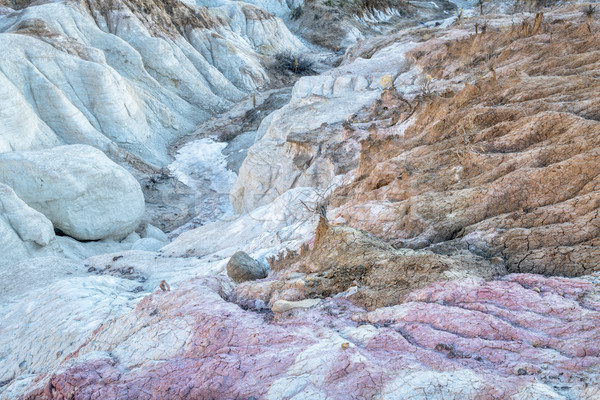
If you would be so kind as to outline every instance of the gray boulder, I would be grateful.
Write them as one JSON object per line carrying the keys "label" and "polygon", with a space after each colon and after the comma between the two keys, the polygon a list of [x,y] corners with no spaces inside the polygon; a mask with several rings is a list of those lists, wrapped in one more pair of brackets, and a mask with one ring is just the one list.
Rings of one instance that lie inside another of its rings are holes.
{"label": "gray boulder", "polygon": [[238,251],[232,256],[227,265],[227,274],[237,283],[265,278],[268,273],[267,269],[261,265],[261,264],[246,253],[242,251]]}

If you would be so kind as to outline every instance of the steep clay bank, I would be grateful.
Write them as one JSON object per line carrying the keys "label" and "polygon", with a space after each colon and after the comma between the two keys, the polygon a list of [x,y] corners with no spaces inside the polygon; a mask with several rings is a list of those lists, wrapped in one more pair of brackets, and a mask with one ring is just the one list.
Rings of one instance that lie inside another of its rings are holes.
{"label": "steep clay bank", "polygon": [[[469,22],[414,49],[412,57],[439,88],[433,95],[411,100],[416,112],[403,134],[398,134],[394,119],[374,121],[371,137],[362,142],[360,162],[352,180],[338,189],[331,199],[331,217],[390,240],[398,247],[421,248],[428,247],[445,255],[461,248],[485,257],[501,257],[510,271],[577,276],[598,269],[598,210],[600,195],[598,189],[599,163],[600,101],[596,95],[599,89],[600,57],[597,23],[587,21],[577,7],[572,12],[524,17],[522,25],[512,26],[508,20],[500,18]],[[383,96],[377,112],[388,113],[386,101],[397,101],[394,94]],[[486,33],[475,35],[476,24],[487,24]]]}

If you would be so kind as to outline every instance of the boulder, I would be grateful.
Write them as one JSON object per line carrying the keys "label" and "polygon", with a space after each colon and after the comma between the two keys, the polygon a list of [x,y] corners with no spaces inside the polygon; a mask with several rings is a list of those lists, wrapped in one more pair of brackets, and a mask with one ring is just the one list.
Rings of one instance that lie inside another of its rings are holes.
{"label": "boulder", "polygon": [[261,264],[246,253],[242,251],[237,251],[231,258],[227,265],[227,273],[234,281],[238,283],[265,278],[268,273],[266,269]]}
{"label": "boulder", "polygon": [[0,154],[0,181],[12,187],[19,197],[31,207],[45,215],[55,226],[67,235],[79,240],[121,239],[133,231],[138,225],[144,212],[144,198],[139,184],[131,174],[107,158],[101,151],[87,145],[60,146],[49,150],[29,152],[16,152]]}

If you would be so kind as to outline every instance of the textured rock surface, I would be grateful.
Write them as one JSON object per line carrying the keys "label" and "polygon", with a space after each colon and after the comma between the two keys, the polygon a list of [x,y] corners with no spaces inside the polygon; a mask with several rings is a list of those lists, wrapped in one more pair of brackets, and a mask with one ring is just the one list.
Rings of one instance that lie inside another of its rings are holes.
{"label": "textured rock surface", "polygon": [[[20,382],[30,400],[68,397],[171,398],[322,398],[345,399],[350,393],[357,398],[403,398],[410,399],[453,398],[470,399],[493,398],[567,398],[592,399],[598,396],[600,306],[597,278],[588,280],[540,277],[526,274],[509,276],[496,282],[469,279],[431,285],[410,294],[406,303],[366,313],[343,299],[328,300],[315,307],[290,311],[277,315],[245,311],[226,300],[231,287],[227,281],[211,278],[193,280],[170,292],[157,292],[141,301],[131,312],[98,326],[45,382]],[[13,381],[7,390],[20,385]]]}
{"label": "textured rock surface", "polygon": [[264,10],[246,3],[236,2],[215,3],[209,8],[175,0],[133,1],[54,2],[41,4],[6,5],[23,9],[18,12],[6,7],[0,16],[0,101],[3,105],[0,115],[0,151],[40,149],[61,144],[88,144],[124,157],[116,147],[131,153],[152,165],[166,165],[168,144],[178,137],[193,130],[198,122],[226,109],[249,92],[270,83],[271,75],[267,72],[268,56],[280,51],[306,51],[305,46],[289,32],[281,20]]}
{"label": "textured rock surface", "polygon": [[[0,293],[0,359],[3,367],[0,371],[0,398],[12,399],[24,393],[26,387],[33,379],[44,380],[48,376],[44,374],[62,363],[67,355],[77,350],[81,343],[74,338],[86,338],[97,329],[99,321],[107,321],[130,311],[142,297],[158,288],[163,279],[169,284],[173,292],[184,282],[196,276],[224,274],[230,256],[241,248],[255,258],[265,261],[265,257],[274,256],[286,248],[298,248],[314,230],[315,222],[310,213],[301,211],[300,204],[312,205],[317,197],[313,189],[306,188],[290,190],[273,204],[257,209],[251,215],[240,216],[208,225],[186,233],[165,248],[163,254],[144,251],[123,251],[92,257],[80,262],[56,258],[39,258],[25,261],[0,269],[0,281],[11,283]],[[56,324],[49,323],[49,318],[60,323],[66,333],[62,335],[54,329]],[[101,246],[106,246],[106,251],[110,251],[108,244],[97,242]]]}
{"label": "textured rock surface", "polygon": [[175,240],[163,249],[166,255],[178,257],[187,256],[205,257],[216,256],[219,260],[231,257],[235,252],[240,250],[246,252],[256,259],[262,261],[267,257],[273,256],[285,249],[297,249],[313,235],[317,222],[316,216],[312,210],[316,207],[320,199],[319,193],[313,188],[294,188],[286,192],[277,198],[271,203],[257,208],[250,213],[224,218],[216,222],[183,233]]}
{"label": "textured rock surface", "polygon": [[257,141],[248,151],[248,155],[241,166],[238,178],[231,191],[231,201],[236,211],[247,212],[257,207],[268,203],[290,188],[307,186],[316,187],[325,191],[331,187],[335,176],[340,176],[355,168],[358,163],[360,133],[349,133],[341,125],[379,98],[381,90],[381,78],[387,75],[395,78],[402,75],[410,90],[416,78],[411,62],[405,58],[404,52],[415,45],[409,38],[403,42],[394,45],[373,55],[369,60],[357,60],[341,66],[318,76],[303,77],[295,85],[290,102],[264,119],[257,132]]}
{"label": "textured rock surface", "polygon": [[229,200],[229,192],[242,162],[246,156],[247,149],[253,144],[257,129],[263,117],[286,104],[291,96],[292,87],[268,90],[248,97],[225,112],[218,114],[199,124],[194,132],[179,139],[170,150],[170,155],[175,159],[167,168],[145,176],[136,175],[140,181],[146,200],[146,213],[144,220],[156,225],[174,238],[181,233],[234,213]]}
{"label": "textured rock surface", "polygon": [[[296,86],[290,104],[263,121],[235,189],[238,209],[250,211],[187,231],[159,252],[129,251],[72,261],[56,258],[29,260],[0,269],[0,281],[9,283],[0,295],[0,398],[69,398],[184,398],[347,399],[350,395],[360,399],[597,399],[600,395],[600,279],[597,270],[596,163],[598,43],[577,5],[547,12],[537,29],[531,14],[523,25],[512,27],[512,17],[495,16],[456,24],[450,29],[422,28],[360,43],[348,51],[342,65],[321,77],[304,78]],[[267,279],[237,285],[224,274],[229,259],[238,249],[273,267]],[[506,269],[583,275],[577,278],[506,273]],[[331,225],[314,229],[319,215],[328,215]],[[475,24],[487,22],[486,33],[475,35]],[[140,237],[133,233],[124,242],[133,244]]]}
{"label": "textured rock surface", "polygon": [[424,250],[394,249],[390,244],[367,233],[343,226],[329,226],[321,219],[312,251],[306,245],[298,257],[292,253],[272,263],[273,274],[266,281],[248,282],[237,287],[234,292],[234,298],[246,307],[253,308],[255,304],[272,305],[280,300],[293,301],[316,297],[323,298],[345,293],[345,297],[357,304],[371,309],[397,304],[402,301],[409,292],[432,282],[469,277],[480,277],[489,278],[506,274],[501,259],[489,260],[473,255],[467,251],[450,257]]}
{"label": "textured rock surface", "polygon": [[384,35],[396,31],[402,27],[413,25],[415,21],[422,22],[432,20],[437,20],[451,17],[456,8],[455,3],[444,0],[437,0],[428,2],[379,0],[371,1],[346,1],[308,0],[296,11],[291,26],[310,41],[337,51],[354,44],[358,41],[374,35]]}
{"label": "textured rock surface", "polygon": [[23,393],[23,388],[17,385],[17,389],[7,389],[6,384],[10,382],[27,382],[57,366],[81,345],[78,339],[88,337],[100,324],[128,312],[147,294],[157,288],[162,280],[166,280],[172,287],[197,275],[214,274],[218,272],[207,262],[191,258],[164,258],[153,252],[128,251],[89,258],[83,262],[54,257],[44,257],[23,261],[0,269],[0,279],[8,284],[0,293],[0,383],[0,398],[12,398]]}
{"label": "textured rock surface", "polygon": [[232,255],[227,265],[227,275],[237,283],[265,278],[268,273],[267,269],[246,253],[242,251],[238,251]]}
{"label": "textured rock surface", "polygon": [[108,238],[123,238],[136,229],[144,212],[144,200],[139,184],[128,172],[108,159],[102,152],[92,147],[83,145],[61,146],[49,150],[25,152],[0,153],[0,181],[8,185],[31,207],[48,217],[55,227],[71,237],[82,240],[94,240]]}
{"label": "textured rock surface", "polygon": [[[507,19],[490,19],[485,35],[467,35],[474,22],[459,30],[452,30],[414,49],[412,55],[427,74],[433,75],[433,86],[448,87],[430,99],[412,100],[417,110],[409,123],[396,125],[388,119],[373,124],[371,137],[363,141],[359,165],[351,180],[333,195],[331,217],[395,242],[400,247],[423,248],[434,244],[435,252],[450,253],[456,249],[465,249],[485,257],[502,257],[510,271],[579,275],[598,269],[598,158],[600,101],[596,95],[599,54],[597,39],[587,31],[579,10],[557,16],[548,13],[537,34],[531,35],[534,19],[529,20],[529,28],[510,29]],[[382,101],[379,112],[387,105]]]}
{"label": "textured rock surface", "polygon": [[0,260],[0,267],[31,257],[43,255],[49,255],[58,252],[53,225],[44,215],[33,209],[20,199],[10,187],[0,183],[0,249],[2,249],[2,256]]}

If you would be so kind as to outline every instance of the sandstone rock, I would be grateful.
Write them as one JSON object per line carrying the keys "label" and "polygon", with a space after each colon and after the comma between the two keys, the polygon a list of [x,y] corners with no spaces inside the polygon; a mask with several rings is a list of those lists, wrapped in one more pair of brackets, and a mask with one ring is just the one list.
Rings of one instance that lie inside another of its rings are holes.
{"label": "sandstone rock", "polygon": [[314,232],[317,222],[316,214],[312,210],[317,209],[320,198],[319,193],[313,188],[301,188],[290,189],[277,198],[271,203],[258,208],[247,214],[226,217],[220,220],[183,233],[162,249],[163,254],[174,257],[187,257],[191,256],[205,258],[219,265],[220,271],[224,271],[228,259],[237,251],[241,250],[247,252],[257,259],[273,256],[287,249],[298,249]]}
{"label": "sandstone rock", "polygon": [[232,278],[235,282],[239,283],[247,281],[252,281],[257,279],[261,279],[266,277],[268,273],[264,266],[244,252],[238,251],[232,256],[227,265],[227,275]]}
{"label": "sandstone rock", "polygon": [[[91,333],[90,324],[96,327],[112,317],[120,314],[129,308],[128,303],[138,296],[133,290],[139,283],[108,276],[85,276],[85,268],[72,268],[72,262],[58,259],[37,271],[25,271],[24,277],[31,279],[33,274],[46,285],[34,287],[19,285],[23,290],[20,294],[22,301],[2,303],[2,323],[0,339],[0,347],[3,351],[2,382],[9,382],[22,375],[37,374],[58,363],[71,353],[77,350],[79,339]],[[28,338],[26,345],[15,345],[15,338]],[[51,278],[47,280],[40,271],[45,271]],[[29,263],[17,267],[36,267]],[[56,267],[59,271],[54,272],[46,266]],[[5,388],[0,388],[0,396],[5,397],[1,391]],[[55,279],[61,275],[61,279]]]}
{"label": "sandstone rock", "polygon": [[[371,120],[371,135],[363,140],[359,164],[346,185],[339,188],[330,201],[331,220],[365,230],[403,247],[419,249],[431,246],[434,251],[449,255],[456,251],[468,251],[489,259],[500,256],[510,272],[529,272],[575,276],[599,269],[598,225],[599,130],[600,101],[594,94],[596,82],[590,77],[598,72],[598,43],[576,25],[564,21],[564,14],[545,13],[546,22],[558,29],[551,35],[545,32],[532,36],[520,31],[514,36],[501,30],[475,36],[469,34],[475,22],[412,49],[412,56],[440,87],[432,98],[412,99],[400,90],[416,108],[411,121],[395,124],[374,114]],[[477,59],[491,47],[496,54],[493,68]],[[507,26],[507,18],[497,17],[484,21],[494,26]],[[382,99],[379,110],[385,116],[384,107],[394,107]],[[465,68],[464,59],[473,60],[472,67]]]}
{"label": "sandstone rock", "polygon": [[212,222],[234,213],[229,198],[229,192],[241,164],[246,156],[248,147],[252,145],[258,127],[264,116],[286,104],[291,96],[292,87],[285,87],[256,93],[241,101],[226,111],[214,116],[198,125],[194,134],[178,140],[170,150],[175,159],[168,167],[168,172],[164,170],[149,177],[139,179],[146,199],[146,219],[174,237],[184,232]]}
{"label": "sandstone rock", "polygon": [[[117,242],[113,242],[114,253],[95,256],[82,261],[53,257],[39,257],[12,263],[9,267],[0,267],[0,281],[8,283],[0,293],[0,353],[3,357],[0,373],[0,399],[10,399],[22,395],[26,387],[19,386],[41,373],[58,366],[80,345],[77,338],[89,337],[101,323],[130,311],[142,297],[158,288],[161,281],[166,280],[173,289],[193,277],[218,273],[222,270],[214,263],[193,258],[172,258],[160,257],[157,253],[144,251],[119,251]],[[105,252],[111,251],[111,247],[102,241],[83,243],[105,246]],[[58,237],[59,241],[65,239],[81,244],[67,237]],[[5,388],[9,382],[14,389]],[[27,337],[31,339],[14,340]]]}
{"label": "sandstone rock", "polygon": [[9,186],[0,183],[0,198],[1,212],[15,230],[15,231],[23,241],[29,241],[41,246],[47,246],[55,237],[53,226],[51,222],[42,214],[27,206],[15,193]]}
{"label": "sandstone rock", "polygon": [[[597,263],[596,139],[598,107],[594,93],[598,62],[597,41],[581,21],[581,13],[574,8],[566,14],[549,10],[547,29],[554,33],[530,36],[517,27],[511,32],[511,17],[490,17],[487,35],[474,35],[473,22],[466,21],[447,31],[418,30],[362,44],[355,59],[351,53],[335,76],[304,81],[295,92],[301,99],[289,107],[330,125],[301,129],[300,122],[288,133],[283,117],[274,115],[259,132],[259,142],[272,139],[272,160],[266,146],[251,158],[279,163],[299,180],[286,181],[275,168],[263,168],[260,185],[241,184],[244,209],[252,210],[182,234],[159,253],[135,251],[99,256],[77,263],[37,259],[0,271],[2,281],[16,280],[19,284],[0,292],[0,377],[0,396],[12,399],[88,398],[325,398],[442,399],[597,399],[600,395],[600,279],[598,273],[574,279],[526,274],[503,275],[505,264],[511,271],[529,269],[551,273],[587,274]],[[235,285],[225,276],[189,279],[193,276],[222,273],[229,256],[240,248],[259,260],[284,250],[267,279]],[[409,81],[398,94],[375,90],[380,74],[394,72],[384,61],[417,41],[422,42],[412,55],[419,65],[391,79],[395,82]],[[364,97],[352,102],[357,111],[343,121],[326,107],[341,106],[333,92]],[[328,216],[339,224],[320,226],[313,241],[315,218],[330,201]],[[428,72],[439,95],[423,96],[418,86]],[[272,312],[283,307],[307,303],[320,305],[292,312]],[[343,77],[345,71],[362,71],[381,66],[372,76]],[[333,176],[338,189],[331,198],[325,189]],[[171,291],[158,289],[162,279],[169,283]],[[481,62],[481,54],[487,55],[497,63]]]}
{"label": "sandstone rock", "polygon": [[[20,388],[25,399],[46,399],[64,396],[116,396],[126,399],[138,398],[143,393],[148,398],[267,398],[319,398],[346,399],[349,392],[359,398],[465,399],[498,398],[570,398],[593,399],[599,395],[598,331],[599,327],[598,278],[574,279],[517,274],[498,280],[465,279],[433,284],[411,293],[403,304],[367,312],[341,299],[333,299],[299,313],[263,314],[245,310],[225,300],[231,289],[223,278],[196,279],[168,292],[157,291],[140,302],[134,310],[120,317],[96,322],[97,330],[79,343],[78,350],[40,380],[11,380],[2,390],[10,395]],[[107,312],[98,309],[99,317]]]}
{"label": "sandstone rock", "polygon": [[248,151],[248,155],[240,168],[238,177],[231,191],[231,202],[236,212],[248,212],[262,205],[270,203],[282,193],[294,187],[316,187],[323,192],[335,185],[335,178],[355,168],[358,162],[360,135],[367,132],[349,132],[341,127],[356,114],[376,101],[381,95],[381,78],[387,75],[395,77],[403,76],[412,83],[412,64],[403,53],[414,46],[409,39],[390,48],[373,54],[370,60],[358,60],[328,71],[322,75],[302,77],[294,86],[290,102],[264,119],[258,130],[255,143]]}
{"label": "sandstone rock", "polygon": [[266,282],[246,282],[237,287],[234,292],[233,299],[243,305],[250,307],[257,301],[274,306],[278,301],[295,301],[317,297],[324,298],[346,293],[344,297],[357,304],[371,309],[400,303],[410,291],[432,282],[470,277],[482,277],[488,279],[506,274],[503,263],[496,260],[491,261],[466,252],[449,257],[424,250],[394,249],[390,244],[367,233],[343,226],[323,226],[325,220],[321,220],[312,251],[305,246],[299,255],[290,254],[272,262],[271,268],[273,272]]}
{"label": "sandstone rock", "polygon": [[139,223],[144,211],[144,200],[139,184],[127,171],[112,162],[100,151],[89,146],[78,145],[56,147],[50,150],[31,152],[17,152],[0,154],[0,181],[12,187],[19,196],[31,207],[48,217],[55,227],[70,236],[80,240],[95,240],[107,238],[121,239],[133,231]]}
{"label": "sandstone rock", "polygon": [[312,0],[299,5],[295,21],[291,21],[291,26],[298,30],[303,36],[312,42],[337,51],[348,47],[363,39],[376,35],[388,35],[399,27],[429,20],[438,20],[449,17],[456,8],[455,2],[443,0],[437,0],[429,2],[381,0],[369,3],[352,2],[333,4],[325,0]]}

